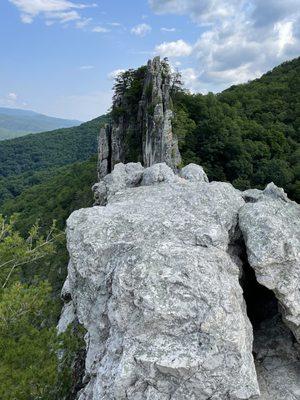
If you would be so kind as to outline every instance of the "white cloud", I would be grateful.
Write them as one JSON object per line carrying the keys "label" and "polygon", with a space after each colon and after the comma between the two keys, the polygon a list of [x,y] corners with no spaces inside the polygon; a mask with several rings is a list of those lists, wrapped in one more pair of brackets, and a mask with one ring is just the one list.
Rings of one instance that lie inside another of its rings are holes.
{"label": "white cloud", "polygon": [[90,70],[96,68],[92,65],[83,65],[78,68],[81,70]]}
{"label": "white cloud", "polygon": [[175,32],[176,30],[176,28],[170,28],[162,27],[160,30],[163,32]]}
{"label": "white cloud", "polygon": [[294,44],[295,40],[293,36],[293,21],[281,21],[277,23],[276,23],[274,28],[278,33],[278,55],[280,55],[284,50],[285,46]]}
{"label": "white cloud", "polygon": [[87,27],[92,22],[92,18],[81,18],[81,20],[76,23],[76,27],[79,29],[83,29]]}
{"label": "white cloud", "polygon": [[188,68],[181,70],[182,81],[185,87],[191,91],[193,93],[194,93],[201,90],[201,89],[199,85],[199,80],[198,82],[199,77],[197,71],[193,68],[189,67],[191,68]]}
{"label": "white cloud", "polygon": [[113,71],[111,71],[108,75],[108,79],[113,80],[119,75],[124,72],[125,72],[125,69],[117,69]]}
{"label": "white cloud", "polygon": [[159,14],[175,14],[182,15],[189,14],[193,20],[197,22],[210,22],[214,19],[226,18],[231,15],[235,12],[239,5],[244,2],[240,0],[169,0],[148,0],[150,5],[155,12]]}
{"label": "white cloud", "polygon": [[139,36],[143,37],[149,33],[150,33],[152,29],[151,26],[145,23],[143,23],[135,26],[131,29],[131,33],[136,35]]}
{"label": "white cloud", "polygon": [[[78,11],[90,7],[95,7],[97,4],[87,4],[79,3],[67,0],[8,0],[13,4],[19,9],[22,22],[28,24],[32,23],[36,17],[41,16],[45,19],[48,26],[57,21],[63,23],[71,21],[78,21],[82,20],[83,27],[87,19],[84,19]],[[77,22],[78,26],[80,29],[80,24],[81,23]]]}
{"label": "white cloud", "polygon": [[[230,85],[248,81],[257,77],[268,70],[286,60],[299,56],[300,48],[300,0],[200,0],[148,0],[154,11],[160,14],[169,14],[188,15],[193,22],[202,27],[202,33],[194,44],[190,45],[186,55],[190,56],[189,63],[192,67],[185,70],[188,83],[191,87],[205,88],[214,91],[219,91]],[[177,51],[171,52],[178,47],[165,42],[154,49],[160,54],[175,58]]]}
{"label": "white cloud", "polygon": [[16,101],[18,99],[18,95],[16,93],[12,92],[10,92],[9,94],[8,92],[7,98],[12,101]]}
{"label": "white cloud", "polygon": [[193,47],[182,39],[178,39],[180,40],[169,42],[164,42],[160,44],[155,47],[155,52],[162,56],[163,57],[184,57],[188,56],[192,53]]}
{"label": "white cloud", "polygon": [[94,27],[92,31],[98,33],[106,33],[110,32],[110,30],[104,27],[100,26],[95,26],[97,27]]}
{"label": "white cloud", "polygon": [[8,92],[10,93],[5,94],[2,96],[0,96],[0,106],[5,107],[12,107],[21,108],[27,104],[23,102],[19,99],[19,95],[17,93],[13,92]]}

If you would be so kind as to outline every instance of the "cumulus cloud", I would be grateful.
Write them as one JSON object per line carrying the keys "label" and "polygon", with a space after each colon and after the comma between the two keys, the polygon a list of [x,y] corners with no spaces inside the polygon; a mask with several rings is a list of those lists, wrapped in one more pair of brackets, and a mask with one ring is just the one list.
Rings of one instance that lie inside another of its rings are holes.
{"label": "cumulus cloud", "polygon": [[233,13],[241,2],[240,0],[169,0],[149,0],[149,3],[153,10],[159,14],[166,14],[166,13],[182,15],[188,14],[194,21],[199,22],[210,22],[215,19],[228,17]]}
{"label": "cumulus cloud", "polygon": [[[13,4],[19,9],[22,22],[29,24],[33,22],[36,17],[41,16],[46,19],[46,24],[49,25],[57,21],[63,23],[71,21],[78,21],[82,20],[82,24],[84,25],[87,19],[82,18],[79,11],[85,8],[97,6],[94,4],[87,4],[79,3],[67,0],[8,0]],[[80,26],[79,21],[77,23],[79,28]]]}
{"label": "cumulus cloud", "polygon": [[9,94],[8,92],[7,98],[12,101],[16,101],[18,99],[18,95],[16,93],[12,92],[10,92]]}
{"label": "cumulus cloud", "polygon": [[[201,26],[202,32],[198,39],[190,48],[187,55],[191,56],[190,61],[193,65],[193,69],[188,69],[184,72],[191,87],[206,87],[210,90],[219,91],[230,85],[247,81],[255,78],[283,61],[300,55],[300,5],[299,0],[209,0],[148,0],[154,11],[159,14],[169,14],[188,15],[193,22]],[[155,50],[168,48],[167,43],[157,46]],[[167,56],[172,57],[171,51]]]}
{"label": "cumulus cloud", "polygon": [[155,52],[163,57],[184,57],[188,56],[192,53],[193,47],[182,39],[178,39],[180,40],[169,42],[164,42],[156,46],[155,51]]}
{"label": "cumulus cloud", "polygon": [[0,96],[0,106],[5,107],[11,107],[22,108],[26,106],[26,103],[22,101],[17,93],[13,92],[9,92]]}
{"label": "cumulus cloud", "polygon": [[77,22],[76,23],[76,27],[79,29],[83,29],[90,25],[91,21],[92,23],[92,18],[82,18]]}
{"label": "cumulus cloud", "polygon": [[151,26],[145,23],[142,23],[135,26],[131,29],[131,33],[138,36],[143,37],[149,33],[150,33],[152,29]]}

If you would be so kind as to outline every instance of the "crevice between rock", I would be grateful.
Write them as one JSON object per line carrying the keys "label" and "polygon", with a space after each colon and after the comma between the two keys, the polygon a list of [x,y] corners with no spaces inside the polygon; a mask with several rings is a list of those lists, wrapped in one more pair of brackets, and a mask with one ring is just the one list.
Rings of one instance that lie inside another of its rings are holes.
{"label": "crevice between rock", "polygon": [[300,385],[299,381],[300,371],[300,348],[293,334],[284,323],[280,311],[280,305],[273,291],[260,284],[256,278],[255,271],[248,262],[246,245],[241,231],[237,228],[234,241],[228,246],[232,249],[228,251],[232,257],[238,257],[241,269],[240,284],[243,290],[243,294],[246,305],[247,314],[253,329],[253,356],[257,373],[257,377],[261,393],[258,399],[265,400],[300,400]]}

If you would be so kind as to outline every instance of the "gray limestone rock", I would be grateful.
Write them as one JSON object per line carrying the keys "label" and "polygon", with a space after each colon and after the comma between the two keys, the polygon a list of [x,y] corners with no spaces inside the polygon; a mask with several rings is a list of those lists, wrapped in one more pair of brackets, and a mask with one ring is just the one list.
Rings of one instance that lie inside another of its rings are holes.
{"label": "gray limestone rock", "polygon": [[237,399],[250,399],[259,393],[252,352],[252,329],[246,314],[246,309],[239,281],[239,268],[227,251],[228,245],[233,238],[238,219],[238,211],[244,204],[242,197],[230,184],[222,183],[192,182],[182,179],[169,183],[163,180],[159,185],[136,187],[118,191],[110,197],[106,206],[80,210],[73,213],[68,220],[67,236],[70,255],[69,276],[70,288],[78,319],[87,330],[86,378],[89,382],[80,394],[79,399],[92,400],[128,399],[132,400]]}
{"label": "gray limestone rock", "polygon": [[69,325],[73,323],[76,317],[75,318],[75,313],[74,306],[72,301],[69,302],[65,304],[64,305],[61,314],[59,322],[57,326],[57,330],[58,334],[64,333],[67,329]]}
{"label": "gray limestone rock", "polygon": [[285,322],[293,332],[296,338],[300,341],[300,221],[300,206],[293,202],[289,201],[283,191],[271,184],[264,190],[262,194],[255,203],[249,203],[242,208],[239,215],[239,224],[243,234],[247,250],[249,263],[255,270],[256,276],[259,283],[272,290],[279,301],[281,307],[281,311]]}
{"label": "gray limestone rock", "polygon": [[[170,93],[171,89],[171,72],[167,63],[161,61],[159,57],[155,57],[153,60],[149,60],[148,62],[142,98],[140,103],[139,116],[141,123],[141,131],[145,133],[143,137],[143,164],[147,167],[157,163],[165,162],[169,166],[174,169],[181,161],[177,139],[173,131],[172,124],[173,115],[172,106],[172,102]],[[153,109],[153,115],[149,110]]]}
{"label": "gray limestone rock", "polygon": [[141,164],[142,163],[127,163],[125,166],[126,175],[125,180],[127,188],[128,187],[133,187],[138,186],[141,182],[143,176],[144,170],[144,169]]}
{"label": "gray limestone rock", "polygon": [[169,167],[164,163],[159,163],[161,164],[156,164],[152,166],[145,169],[143,175],[141,185],[146,186],[150,186],[157,183],[165,182],[169,183],[174,182],[178,179],[176,175],[175,175],[170,167]]}
{"label": "gray limestone rock", "polygon": [[120,163],[115,166],[113,171],[105,176],[100,182],[95,184],[92,189],[94,193],[95,201],[95,205],[105,205],[110,197],[114,195],[117,192],[127,187],[138,186],[142,180],[144,169],[140,163],[129,163],[125,165]]}
{"label": "gray limestone rock", "polygon": [[292,334],[283,324],[279,315],[273,318],[264,322],[255,334],[254,347],[255,361],[259,384],[261,392],[260,400],[299,400],[300,396],[300,372],[299,349],[293,340]]}
{"label": "gray limestone rock", "polygon": [[[59,329],[64,330],[71,314],[86,328],[85,386],[78,395],[79,400],[249,400],[300,400],[300,353],[293,336],[300,340],[300,206],[288,199],[282,190],[270,183],[264,191],[252,189],[241,193],[228,183],[213,182],[209,183],[203,169],[193,164],[182,169],[179,178],[165,162],[144,169],[140,163],[119,164],[95,186],[101,206],[76,211],[69,217],[67,225],[67,240],[70,257],[67,280],[63,289],[63,298],[68,302],[63,311]],[[254,323],[254,346],[252,327],[246,310],[254,304],[245,303],[242,287],[247,286],[247,269],[254,270],[258,282],[274,292],[279,304],[279,315],[266,317],[257,327]]]}
{"label": "gray limestone rock", "polygon": [[126,113],[130,108],[126,94],[129,83],[125,84],[123,89],[116,92],[113,101],[112,113],[113,117],[108,125],[100,130],[98,150],[98,175],[100,181],[115,168],[115,164],[133,162],[142,162],[145,167],[164,162],[175,171],[181,160],[177,139],[172,124],[173,116],[171,93],[173,89],[172,75],[169,65],[165,60],[161,61],[159,57],[155,57],[153,60],[149,60],[143,76],[138,77],[142,80],[142,89],[136,100],[137,108],[134,113]]}
{"label": "gray limestone rock", "polygon": [[181,169],[180,174],[181,177],[190,181],[200,181],[207,182],[209,181],[207,176],[202,167],[198,165],[191,163]]}
{"label": "gray limestone rock", "polygon": [[102,128],[101,128],[99,136],[98,145],[98,176],[99,180],[100,180],[106,176],[110,171],[110,162],[111,164],[110,155],[110,130],[108,125]]}

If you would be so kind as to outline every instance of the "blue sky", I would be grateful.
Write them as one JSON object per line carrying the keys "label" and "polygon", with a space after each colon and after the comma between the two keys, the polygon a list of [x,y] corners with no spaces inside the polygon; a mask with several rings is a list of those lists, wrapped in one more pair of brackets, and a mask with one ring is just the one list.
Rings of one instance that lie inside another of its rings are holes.
{"label": "blue sky", "polygon": [[105,0],[0,0],[0,49],[2,54],[0,68],[0,106],[26,108],[54,116],[87,120],[106,112],[111,103],[112,77],[116,71],[139,66],[155,55],[168,56],[172,65],[182,71],[183,79],[187,87],[194,92],[220,91],[232,84],[244,82],[259,76],[281,62],[300,55],[300,0]]}

